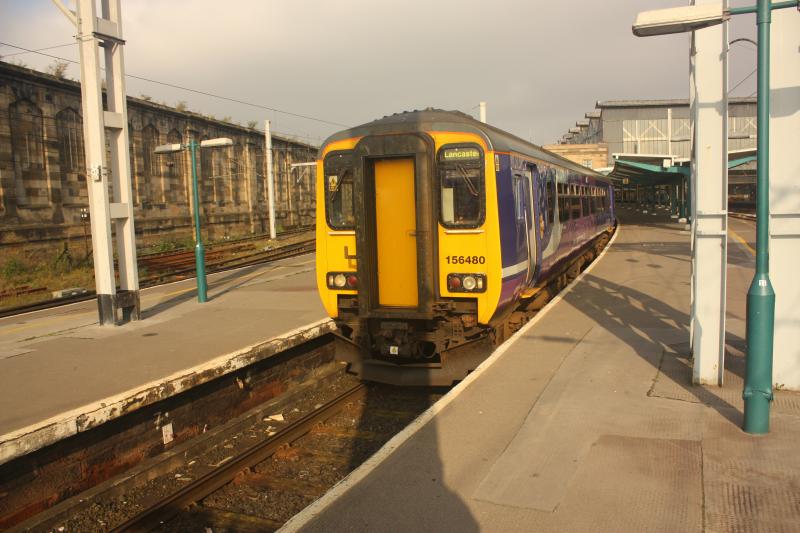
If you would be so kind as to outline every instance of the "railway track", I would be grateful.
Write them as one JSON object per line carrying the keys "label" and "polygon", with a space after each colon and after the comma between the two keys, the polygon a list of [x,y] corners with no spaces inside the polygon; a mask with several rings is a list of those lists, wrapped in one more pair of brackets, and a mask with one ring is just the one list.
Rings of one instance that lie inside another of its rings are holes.
{"label": "railway track", "polygon": [[183,531],[254,531],[263,532],[274,531],[356,468],[444,394],[445,389],[413,389],[361,383],[341,371],[321,378],[328,384],[311,387],[309,393],[284,406],[280,415],[269,416],[248,414],[242,417],[252,421],[238,427],[237,432],[222,432],[213,446],[197,453],[181,451],[182,465],[156,477],[145,471],[136,476],[152,480],[124,490],[113,485],[108,496],[96,496],[92,505],[81,504],[60,521],[47,523],[47,530],[96,532]]}
{"label": "railway track", "polygon": [[[155,464],[145,464],[137,472],[106,480],[103,487],[76,494],[43,517],[30,519],[50,531],[112,531],[274,531],[355,469],[445,393],[445,389],[418,388],[359,383],[338,363],[333,363],[332,341],[318,347],[316,358],[297,365],[310,352],[298,351],[290,358],[275,358],[287,367],[275,370],[272,378],[254,377],[248,369],[228,378],[229,384],[209,391],[209,396],[200,400],[204,408],[186,405],[181,413],[176,406],[184,403],[177,397],[172,408],[153,406],[155,412],[169,411],[176,421],[213,406],[216,418],[208,433],[202,420],[195,421],[193,437],[171,451],[166,448],[166,458],[154,457]],[[537,313],[539,308],[580,272],[606,244],[604,235],[558,274],[552,285],[543,286],[536,297],[509,318],[500,342]],[[279,403],[253,404],[259,397],[273,398],[267,391],[287,387],[274,381],[276,376],[305,384]],[[237,395],[248,410],[231,418],[231,395]],[[305,377],[303,368],[314,369]],[[494,346],[486,346],[486,357]]]}
{"label": "railway track", "polygon": [[[268,249],[254,249],[252,245],[238,241],[232,246],[227,242],[225,248],[211,249],[206,255],[206,271],[210,274],[301,255],[314,251],[315,247],[314,237]],[[158,272],[140,278],[140,288],[152,287],[166,282],[183,280],[195,276],[194,250],[184,250],[176,252],[167,252],[140,256],[140,265]],[[0,318],[91,300],[96,296],[95,291],[88,291],[80,294],[23,305],[0,309]],[[48,292],[45,288],[25,288],[26,293],[37,293]],[[242,240],[250,241],[257,240],[258,236]],[[295,230],[292,234],[303,232]],[[230,257],[231,252],[237,254]]]}
{"label": "railway track", "polygon": [[[141,513],[113,530],[115,532],[139,532],[150,531],[162,525],[167,527],[167,522],[193,504],[202,500],[231,482],[238,476],[252,474],[252,468],[272,456],[280,449],[288,446],[310,432],[316,425],[321,424],[340,412],[350,403],[362,399],[366,394],[367,388],[364,384],[358,383],[314,411],[297,420],[272,437],[251,447],[227,463],[199,478],[175,493],[169,495]],[[277,521],[266,521],[262,524],[271,529],[281,526]],[[230,511],[226,520],[231,520]],[[215,513],[204,513],[208,516]]]}

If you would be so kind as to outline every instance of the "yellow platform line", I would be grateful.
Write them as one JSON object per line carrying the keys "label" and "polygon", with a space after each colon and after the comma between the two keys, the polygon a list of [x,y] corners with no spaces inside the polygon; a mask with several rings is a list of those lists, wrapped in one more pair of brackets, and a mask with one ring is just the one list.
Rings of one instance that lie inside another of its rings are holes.
{"label": "yellow platform line", "polygon": [[729,228],[728,231],[739,243],[743,245],[750,254],[754,256],[756,255],[756,251],[748,244],[746,240],[742,237],[735,231]]}

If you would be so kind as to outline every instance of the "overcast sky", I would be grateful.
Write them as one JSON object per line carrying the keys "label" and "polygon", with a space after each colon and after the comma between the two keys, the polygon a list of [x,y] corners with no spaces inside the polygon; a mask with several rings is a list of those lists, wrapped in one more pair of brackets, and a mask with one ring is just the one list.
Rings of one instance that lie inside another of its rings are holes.
{"label": "overcast sky", "polygon": [[[638,11],[685,5],[681,0],[495,0],[491,2],[467,0],[227,0],[123,0],[123,27],[127,73],[345,125],[357,125],[394,112],[431,107],[460,110],[477,116],[478,101],[488,101],[488,122],[539,144],[554,142],[601,99],[688,98],[688,36],[680,35],[636,39],[630,27]],[[315,144],[342,127],[217,99],[129,78],[126,87],[131,96],[147,95],[171,105],[184,100],[191,110],[241,122],[273,120],[273,130],[306,138]],[[33,50],[73,42],[75,29],[49,0],[0,0],[0,41]],[[755,48],[748,43],[736,43],[730,54],[730,88],[755,69]],[[19,61],[43,71],[54,59],[34,54],[12,55],[20,51],[0,45],[4,61]],[[729,36],[755,38],[754,15],[737,17]],[[731,96],[749,96],[755,92],[755,74],[733,90]],[[79,57],[76,44],[42,52],[74,60]],[[78,79],[78,68],[73,64],[66,75]],[[734,0],[732,5],[749,5],[756,0]]]}

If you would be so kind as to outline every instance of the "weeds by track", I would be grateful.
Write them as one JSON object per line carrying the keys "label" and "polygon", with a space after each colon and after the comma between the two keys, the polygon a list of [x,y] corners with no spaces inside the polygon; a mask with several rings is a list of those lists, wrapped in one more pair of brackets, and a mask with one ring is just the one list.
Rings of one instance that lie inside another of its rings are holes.
{"label": "weeds by track", "polygon": [[[259,235],[209,246],[206,255],[206,269],[209,274],[268,262],[313,252],[315,248],[314,238],[310,238],[291,243],[281,244],[273,248],[256,248],[253,241],[264,240],[264,236]],[[177,251],[143,254],[138,257],[139,266],[150,273],[140,278],[140,288],[150,287],[169,282],[187,279],[194,276],[195,268],[194,250],[179,250]],[[0,318],[92,300],[97,293],[91,290],[79,294],[17,306],[0,309]],[[282,238],[310,231],[307,227],[280,234]],[[23,289],[25,293],[43,293],[48,291],[45,287],[32,288],[27,286]]]}

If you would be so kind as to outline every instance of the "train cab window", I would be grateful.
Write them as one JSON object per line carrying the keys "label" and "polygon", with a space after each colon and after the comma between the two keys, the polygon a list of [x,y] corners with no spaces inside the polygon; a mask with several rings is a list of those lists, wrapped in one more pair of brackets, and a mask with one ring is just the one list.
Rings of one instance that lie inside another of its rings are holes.
{"label": "train cab window", "polygon": [[331,228],[341,230],[351,230],[355,228],[354,182],[352,155],[348,153],[335,152],[328,155],[324,162],[325,205],[327,222]]}
{"label": "train cab window", "polygon": [[439,149],[438,160],[438,170],[440,181],[440,194],[441,202],[440,219],[443,226],[451,228],[473,228],[478,227],[483,223],[485,214],[484,206],[485,202],[483,152],[477,145],[449,145]]}

